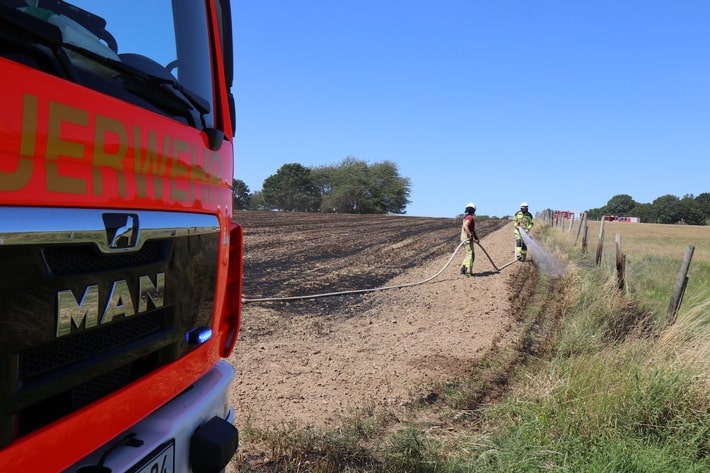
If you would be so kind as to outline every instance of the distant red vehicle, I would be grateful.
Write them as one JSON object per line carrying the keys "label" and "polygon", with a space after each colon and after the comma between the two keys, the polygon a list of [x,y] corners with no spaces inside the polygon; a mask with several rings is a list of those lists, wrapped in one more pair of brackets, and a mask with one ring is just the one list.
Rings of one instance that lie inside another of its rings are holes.
{"label": "distant red vehicle", "polygon": [[553,218],[556,219],[563,219],[568,220],[574,218],[576,214],[575,212],[566,210],[557,210],[553,211]]}

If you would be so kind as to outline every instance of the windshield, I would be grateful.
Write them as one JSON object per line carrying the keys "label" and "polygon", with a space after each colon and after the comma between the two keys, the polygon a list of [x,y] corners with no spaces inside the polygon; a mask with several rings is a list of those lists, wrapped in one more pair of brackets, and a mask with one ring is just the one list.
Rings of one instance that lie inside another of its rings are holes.
{"label": "windshield", "polygon": [[[25,13],[26,24],[22,25],[33,37],[23,46],[20,61],[29,50],[34,57],[24,62],[103,92],[159,112],[198,128],[214,127],[213,86],[205,2],[174,0],[74,0],[67,2],[60,0],[0,0],[1,5],[11,4],[17,10]],[[38,60],[39,53],[47,54],[48,48],[64,67],[52,71],[49,60]],[[19,42],[30,35],[13,35],[13,42]],[[64,55],[69,61],[60,61]]]}

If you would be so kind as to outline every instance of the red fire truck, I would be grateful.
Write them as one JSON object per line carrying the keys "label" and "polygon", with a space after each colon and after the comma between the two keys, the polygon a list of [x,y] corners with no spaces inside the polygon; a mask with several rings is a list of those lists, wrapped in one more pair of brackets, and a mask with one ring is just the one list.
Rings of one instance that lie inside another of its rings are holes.
{"label": "red fire truck", "polygon": [[0,335],[0,472],[217,472],[223,470],[237,449],[238,435],[227,393],[235,372],[224,359],[231,354],[239,332],[242,276],[242,230],[232,219],[234,107],[230,0],[75,0],[0,0]]}
{"label": "red fire truck", "polygon": [[562,219],[565,220],[569,220],[575,217],[576,212],[565,210],[557,210],[553,211],[553,219],[558,220]]}

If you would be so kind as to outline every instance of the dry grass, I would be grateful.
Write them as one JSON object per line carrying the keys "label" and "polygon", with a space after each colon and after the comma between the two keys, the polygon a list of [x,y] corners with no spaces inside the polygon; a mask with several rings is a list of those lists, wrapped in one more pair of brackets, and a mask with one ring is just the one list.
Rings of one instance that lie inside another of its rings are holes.
{"label": "dry grass", "polygon": [[[614,254],[614,237],[618,232],[627,243],[622,249],[637,264],[629,279],[633,279],[636,291],[618,291],[614,271],[604,265],[594,268],[594,250],[600,222],[590,222],[588,254],[571,251],[572,259],[567,277],[573,278],[575,290],[568,295],[579,303],[566,313],[555,356],[549,359],[529,360],[529,369],[519,372],[519,383],[511,383],[507,398],[490,407],[482,423],[490,434],[487,440],[479,435],[481,447],[471,455],[479,460],[476,471],[654,471],[658,472],[709,471],[710,396],[710,321],[707,316],[710,308],[710,273],[706,250],[710,247],[710,227],[699,228],[619,223],[606,226],[605,259]],[[646,313],[635,304],[652,302],[658,307],[657,319],[662,322],[674,280],[688,244],[701,248],[700,258],[694,257],[686,297],[674,325],[647,325]],[[568,245],[572,241],[556,229],[544,243]],[[479,465],[487,454],[492,458],[486,465]],[[575,261],[582,262],[581,268],[575,268]]]}
{"label": "dry grass", "polygon": [[658,364],[663,363],[672,367],[686,367],[697,371],[696,375],[700,383],[705,385],[710,392],[710,320],[707,316],[710,312],[710,299],[706,298],[700,301],[688,301],[691,307],[680,314],[676,322],[665,330],[657,345],[658,349],[650,359],[650,363]]}
{"label": "dry grass", "polygon": [[[654,255],[659,257],[682,260],[689,245],[694,245],[693,261],[698,262],[710,263],[710,226],[677,225],[642,223],[605,222],[604,229],[604,250],[614,249],[616,235],[620,235],[621,239],[622,251],[629,257],[649,255]],[[599,241],[600,221],[588,221],[588,247],[594,252]],[[579,222],[575,222],[571,234],[576,235]]]}

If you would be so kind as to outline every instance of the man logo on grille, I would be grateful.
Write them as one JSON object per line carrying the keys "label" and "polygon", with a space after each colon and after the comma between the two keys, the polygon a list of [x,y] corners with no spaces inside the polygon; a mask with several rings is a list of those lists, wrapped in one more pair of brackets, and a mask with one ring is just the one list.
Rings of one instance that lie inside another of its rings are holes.
{"label": "man logo on grille", "polygon": [[135,214],[104,214],[103,218],[105,226],[108,245],[110,249],[123,249],[135,247],[138,237],[139,230],[138,221],[138,216]]}

